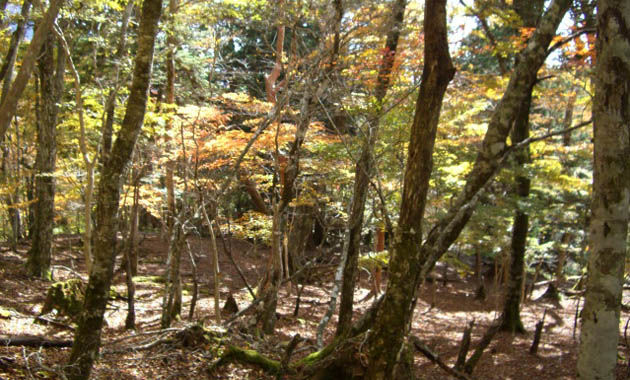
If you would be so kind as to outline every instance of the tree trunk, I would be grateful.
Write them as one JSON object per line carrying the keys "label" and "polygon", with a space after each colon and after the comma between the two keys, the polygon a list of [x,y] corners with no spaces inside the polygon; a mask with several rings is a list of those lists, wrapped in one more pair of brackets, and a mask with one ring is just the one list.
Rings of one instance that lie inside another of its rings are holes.
{"label": "tree trunk", "polygon": [[51,0],[47,11],[38,24],[21,64],[20,69],[16,78],[0,106],[0,144],[4,141],[5,134],[16,111],[18,101],[27,84],[39,54],[45,41],[51,33],[52,27],[63,2],[63,0]]}
{"label": "tree trunk", "polygon": [[[508,286],[501,322],[501,329],[515,333],[524,333],[525,331],[520,315],[520,305],[524,280],[525,256],[527,241],[529,215],[521,209],[521,203],[526,202],[529,195],[531,181],[526,174],[517,174],[515,181],[515,191],[517,198],[517,204],[513,223],[512,232]],[[529,116],[531,106],[533,85],[529,90],[517,114],[511,134],[512,143],[517,144],[528,138],[530,133]],[[529,0],[519,0],[514,3],[514,8],[521,18],[525,27],[535,27],[544,5],[543,1],[537,0],[533,2]],[[525,165],[531,161],[529,147],[526,147],[515,153],[515,161],[518,166],[517,171],[525,172]]]}
{"label": "tree trunk", "polygon": [[571,3],[567,0],[553,0],[550,4],[525,48],[520,54],[504,95],[492,114],[489,125],[472,170],[467,176],[465,186],[444,217],[440,219],[428,235],[421,247],[421,278],[425,277],[433,268],[438,259],[444,254],[458,237],[472,215],[481,193],[490,180],[497,174],[509,149],[506,143],[507,137],[519,110],[528,95],[530,88],[536,83],[537,73],[547,56],[547,50],[558,26]]}
{"label": "tree trunk", "polygon": [[38,147],[35,166],[36,176],[35,190],[37,201],[35,205],[35,220],[32,245],[28,255],[27,268],[29,274],[40,278],[51,279],[50,267],[53,248],[54,207],[55,187],[55,179],[54,175],[56,156],[56,133],[58,106],[63,90],[65,63],[65,52],[60,46],[57,50],[57,60],[55,69],[54,52],[54,35],[50,34],[43,46],[38,65],[41,86],[40,88],[41,106],[38,115],[38,126],[37,141]]}
{"label": "tree trunk", "polygon": [[[7,96],[11,87],[13,77],[13,73],[19,46],[25,36],[26,26],[31,5],[31,0],[25,0],[21,9],[21,17],[16,26],[16,28],[11,37],[9,48],[2,66],[0,70],[0,81],[2,81],[2,89],[0,97],[0,104],[2,104]],[[18,208],[13,207],[19,200],[10,194],[8,194],[3,198],[7,206],[12,233],[11,240],[11,245],[13,249],[17,249],[17,243],[21,234],[20,231],[20,213]],[[0,174],[4,174],[0,181],[4,182],[9,177],[7,174],[8,169],[7,161],[9,158],[10,149],[6,145],[0,147],[2,151],[2,166],[0,169]],[[19,146],[16,150],[20,149]]]}
{"label": "tree trunk", "polygon": [[420,265],[419,247],[422,241],[422,223],[433,163],[432,157],[443,97],[448,85],[455,73],[448,49],[445,0],[426,0],[424,14],[425,45],[424,50],[424,66],[421,85],[416,105],[414,120],[412,124],[407,163],[404,177],[403,192],[399,221],[390,262],[390,273],[387,290],[367,342],[368,367],[366,375],[366,379],[381,379],[392,378],[404,340],[409,328],[417,285],[420,281],[419,273]]}
{"label": "tree trunk", "polygon": [[131,158],[134,147],[142,126],[146,108],[157,26],[161,14],[162,4],[161,0],[144,0],[142,8],[142,13],[137,38],[138,44],[132,82],[125,115],[109,160],[102,167],[96,209],[96,220],[93,270],[91,271],[85,295],[84,305],[75,335],[74,343],[66,373],[70,380],[88,379],[93,363],[97,357],[100,345],[101,330],[112,278],[116,253],[115,246],[118,227],[118,212],[120,189],[125,169]]}
{"label": "tree trunk", "polygon": [[291,273],[293,273],[300,268],[303,263],[303,259],[304,253],[311,238],[315,221],[314,214],[316,209],[311,205],[300,205],[295,208],[295,216],[288,232],[288,240],[289,268]]}
{"label": "tree trunk", "polygon": [[[172,230],[167,261],[167,271],[164,296],[163,300],[161,322],[162,328],[168,328],[174,320],[180,316],[182,307],[182,295],[181,274],[180,272],[182,249],[183,251],[186,238],[181,220],[176,220]],[[179,218],[183,216],[181,212]]]}
{"label": "tree trunk", "polygon": [[114,88],[110,89],[105,106],[105,116],[104,123],[102,127],[102,144],[100,162],[107,162],[108,156],[111,150],[115,107],[116,105],[116,97],[120,79],[121,63],[122,58],[126,55],[126,49],[127,33],[129,22],[134,5],[134,1],[129,0],[125,8],[121,22],[120,37],[114,59],[115,70],[114,71]]}
{"label": "tree trunk", "polygon": [[[175,62],[174,55],[177,42],[173,30],[168,33],[167,42],[166,69],[167,78],[166,89],[166,103],[171,105],[175,103]],[[176,207],[175,192],[175,183],[174,178],[175,164],[175,160],[169,160],[166,164],[166,173],[167,207],[168,212],[167,217],[167,230],[169,239],[173,234],[173,229],[175,222]],[[169,0],[169,18],[170,28],[174,29],[175,25],[174,18],[177,11],[178,4],[178,0]],[[169,153],[171,149],[170,137],[166,137],[166,149]],[[169,131],[172,129],[172,121],[170,117],[167,122],[166,130]]]}
{"label": "tree trunk", "polygon": [[372,149],[376,142],[384,98],[389,88],[400,35],[407,1],[403,0],[396,0],[393,5],[391,19],[381,66],[379,70],[375,92],[375,99],[376,105],[368,123],[368,129],[359,160],[356,164],[353,196],[346,234],[346,242],[345,247],[347,251],[343,274],[340,304],[339,321],[337,326],[336,335],[340,336],[350,329],[353,311],[354,294],[357,272],[365,205],[374,164]]}
{"label": "tree trunk", "polygon": [[[520,302],[524,277],[526,242],[527,242],[529,216],[526,212],[520,209],[520,203],[526,200],[529,194],[531,180],[524,174],[518,174],[515,180],[515,192],[517,196],[517,209],[515,213],[512,230],[508,287],[503,309],[501,325],[502,330],[521,333],[525,332],[520,315]],[[517,144],[529,137],[529,116],[533,86],[529,91],[527,96],[520,109],[511,134],[513,143]],[[529,148],[525,148],[514,155],[520,170],[524,170],[524,165],[530,161]]]}
{"label": "tree trunk", "polygon": [[597,59],[594,78],[595,90],[593,105],[594,137],[594,168],[592,213],[589,237],[590,250],[584,308],[582,312],[582,324],[577,367],[578,379],[592,379],[611,380],[616,378],[617,350],[619,324],[630,205],[630,163],[627,156],[630,151],[630,76],[630,37],[625,26],[630,25],[630,9],[626,1],[600,0],[598,4],[597,21]]}
{"label": "tree trunk", "polygon": [[21,17],[16,26],[16,28],[11,37],[9,48],[2,66],[0,69],[0,81],[3,81],[2,91],[2,95],[0,99],[0,104],[4,101],[9,91],[13,76],[13,71],[17,56],[19,46],[23,40],[26,30],[25,26],[27,21],[31,6],[31,0],[25,0],[22,6],[20,16]]}

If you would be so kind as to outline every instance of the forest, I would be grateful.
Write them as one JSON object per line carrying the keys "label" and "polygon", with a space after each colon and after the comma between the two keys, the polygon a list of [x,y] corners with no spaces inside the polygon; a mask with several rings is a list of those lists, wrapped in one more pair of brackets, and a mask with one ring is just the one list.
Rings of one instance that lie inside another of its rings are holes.
{"label": "forest", "polygon": [[630,0],[0,0],[0,379],[530,379],[630,379],[630,276],[625,271],[630,203]]}

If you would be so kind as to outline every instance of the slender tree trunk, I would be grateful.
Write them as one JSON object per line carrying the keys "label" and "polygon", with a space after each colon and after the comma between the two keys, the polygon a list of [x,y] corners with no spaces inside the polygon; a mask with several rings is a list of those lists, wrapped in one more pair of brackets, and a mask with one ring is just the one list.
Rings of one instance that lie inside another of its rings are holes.
{"label": "slender tree trunk", "polygon": [[407,1],[403,0],[396,0],[392,6],[392,14],[381,66],[379,70],[375,92],[375,98],[376,108],[368,123],[368,129],[359,160],[356,164],[354,189],[350,214],[346,233],[347,245],[347,254],[343,272],[343,279],[340,302],[339,321],[337,326],[336,335],[341,335],[350,329],[353,311],[354,291],[358,269],[358,259],[360,251],[361,233],[363,225],[364,212],[369,186],[369,182],[372,175],[374,163],[372,149],[376,142],[384,98],[389,88],[400,35]]}
{"label": "slender tree trunk", "polygon": [[[527,245],[528,225],[529,215],[520,207],[521,203],[526,202],[529,195],[531,181],[526,174],[518,174],[515,179],[515,192],[518,198],[513,224],[510,257],[510,267],[507,292],[502,316],[501,329],[512,332],[524,333],[525,331],[520,315],[520,306],[524,281],[525,255]],[[530,130],[529,117],[532,99],[533,85],[529,90],[526,97],[519,110],[511,134],[512,143],[517,144],[528,138]],[[519,0],[514,3],[514,8],[521,18],[525,27],[535,27],[544,5],[544,1]],[[529,146],[515,153],[515,160],[519,170],[524,173],[525,165],[531,161]]]}
{"label": "slender tree trunk", "polygon": [[443,97],[449,83],[453,77],[455,72],[448,49],[446,18],[446,0],[425,0],[424,16],[425,43],[424,52],[424,66],[421,85],[416,105],[414,120],[412,124],[407,163],[404,177],[403,192],[399,221],[390,262],[390,275],[386,293],[378,312],[366,345],[368,360],[367,379],[381,379],[392,378],[397,360],[409,327],[416,290],[419,280],[419,260],[418,249],[422,240],[422,223],[433,163],[432,156]]}
{"label": "slender tree trunk", "polygon": [[466,178],[466,184],[444,217],[440,219],[428,235],[420,248],[422,252],[421,269],[421,278],[425,277],[433,268],[438,259],[444,254],[457,238],[473,214],[480,195],[491,179],[498,173],[509,150],[506,140],[518,112],[529,93],[529,89],[535,84],[538,70],[542,65],[547,56],[547,50],[558,26],[569,6],[570,0],[552,0],[526,47],[520,54],[504,95],[492,114],[487,131],[474,164],[473,168]]}
{"label": "slender tree trunk", "polygon": [[20,69],[4,100],[0,106],[0,144],[4,141],[5,134],[16,111],[18,101],[27,84],[39,54],[45,41],[51,32],[51,29],[64,0],[51,0],[47,11],[38,24],[21,64]]}
{"label": "slender tree trunk", "polygon": [[616,378],[617,350],[624,270],[630,206],[630,163],[627,156],[630,151],[630,76],[630,36],[626,30],[630,22],[630,7],[627,1],[613,0],[599,0],[597,15],[597,59],[594,78],[595,94],[593,105],[594,135],[594,168],[592,214],[589,236],[590,250],[584,308],[581,313],[582,323],[577,367],[578,379],[587,380],[611,380]]}
{"label": "slender tree trunk", "polygon": [[36,176],[35,190],[37,201],[35,207],[35,221],[32,244],[27,261],[27,270],[31,275],[51,280],[50,268],[53,246],[55,179],[54,175],[56,156],[56,131],[58,107],[63,88],[65,65],[65,51],[60,46],[57,50],[57,60],[55,69],[54,50],[54,35],[50,34],[43,46],[38,65],[41,87],[40,86],[41,107],[38,116],[38,129],[37,138],[38,148],[35,166]]}
{"label": "slender tree trunk", "polygon": [[[174,175],[176,162],[170,159],[166,164],[167,208],[168,212],[167,221],[167,230],[170,241],[167,262],[167,279],[162,314],[162,327],[166,328],[181,314],[182,302],[181,282],[180,273],[181,254],[184,247],[185,239],[183,228],[183,220],[179,220],[175,220],[176,212],[175,185]],[[175,24],[174,19],[178,5],[178,0],[169,0],[169,17],[170,31],[168,32],[167,43],[166,70],[167,74],[166,95],[166,103],[171,105],[175,103],[175,61],[174,57],[177,41],[175,37]],[[167,152],[172,149],[169,136],[166,140]],[[169,117],[166,127],[167,131],[172,129],[172,121]],[[182,211],[179,216],[180,219],[184,216]]]}
{"label": "slender tree trunk", "polygon": [[144,0],[142,7],[142,13],[137,38],[138,44],[132,82],[125,115],[110,157],[107,163],[102,166],[96,209],[96,219],[94,261],[85,295],[83,310],[79,319],[66,375],[70,380],[84,380],[89,378],[92,366],[98,355],[104,314],[112,278],[116,253],[115,246],[118,227],[118,212],[120,189],[125,169],[131,158],[144,118],[147,102],[157,25],[161,14],[162,4],[161,0]]}
{"label": "slender tree trunk", "polygon": [[[525,258],[529,215],[518,207],[520,203],[526,201],[530,190],[530,180],[524,173],[516,176],[515,190],[517,197],[517,209],[515,213],[512,230],[508,286],[502,316],[501,329],[515,333],[524,333],[525,331],[520,315],[520,308],[521,292],[524,280]],[[517,144],[529,137],[529,115],[532,97],[533,86],[528,92],[527,96],[520,109],[511,134],[513,143]],[[529,147],[515,153],[516,163],[522,171],[526,163],[530,162]]]}
{"label": "slender tree trunk", "polygon": [[129,0],[125,8],[121,22],[120,37],[114,59],[114,87],[110,91],[105,106],[105,116],[104,123],[102,127],[102,142],[100,163],[107,162],[108,156],[111,150],[112,139],[114,118],[114,113],[116,105],[116,98],[118,87],[120,81],[121,61],[126,54],[126,49],[127,33],[129,22],[134,5],[134,1]]}
{"label": "slender tree trunk", "polygon": [[[169,23],[171,29],[168,34],[167,41],[166,70],[167,75],[166,92],[166,103],[171,105],[175,103],[175,61],[174,56],[177,42],[174,32],[175,25],[174,18],[177,11],[178,4],[178,0],[169,0]],[[169,238],[173,233],[172,229],[175,223],[174,219],[176,214],[175,185],[174,179],[175,161],[170,159],[166,164],[167,207],[168,213],[167,220],[168,234]],[[172,129],[172,121],[169,117],[166,127],[167,131]],[[171,149],[170,137],[166,137],[167,152]]]}
{"label": "slender tree trunk", "polygon": [[180,268],[182,251],[186,241],[185,232],[182,225],[183,211],[179,216],[172,228],[172,236],[171,234],[167,263],[167,271],[164,296],[163,301],[161,323],[162,328],[168,328],[174,320],[176,320],[181,315],[182,303],[182,290]]}
{"label": "slender tree trunk", "polygon": [[[9,48],[2,66],[0,69],[0,80],[2,83],[2,89],[0,97],[0,105],[4,101],[8,94],[12,84],[14,68],[17,56],[19,46],[25,36],[26,26],[31,5],[31,0],[25,0],[22,6],[20,15],[21,19],[17,22],[16,28],[11,37]],[[11,242],[12,248],[16,249],[20,234],[20,216],[19,209],[13,207],[18,201],[15,196],[8,194],[3,198],[8,208],[8,212],[12,231]],[[0,145],[2,152],[2,167],[0,168],[1,182],[4,182],[9,177],[7,171],[8,167],[7,163],[10,151],[7,145]]]}
{"label": "slender tree trunk", "polygon": [[285,35],[285,27],[282,19],[284,16],[283,12],[284,0],[277,0],[278,15],[279,23],[277,26],[275,61],[274,66],[270,74],[265,77],[265,85],[267,101],[276,104],[276,95],[281,86],[276,83],[283,70],[282,57],[283,59],[283,51]]}
{"label": "slender tree trunk", "polygon": [[20,14],[20,18],[12,35],[7,53],[0,70],[0,79],[3,83],[2,90],[2,95],[0,100],[0,104],[2,103],[8,94],[13,77],[13,72],[17,56],[19,46],[23,40],[26,30],[26,21],[27,23],[31,5],[31,0],[25,0],[23,3]]}

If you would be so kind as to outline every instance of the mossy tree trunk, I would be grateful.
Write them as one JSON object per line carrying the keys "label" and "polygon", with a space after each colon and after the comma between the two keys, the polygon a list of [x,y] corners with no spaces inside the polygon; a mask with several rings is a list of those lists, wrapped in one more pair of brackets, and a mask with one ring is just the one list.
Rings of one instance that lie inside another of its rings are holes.
{"label": "mossy tree trunk", "polygon": [[70,380],[88,379],[94,362],[98,355],[104,314],[111,284],[116,253],[115,249],[118,226],[118,216],[120,189],[126,167],[130,160],[144,120],[152,68],[154,47],[162,5],[162,0],[144,0],[142,7],[142,13],[138,31],[136,56],[132,82],[125,115],[117,138],[107,163],[104,163],[99,183],[96,210],[96,220],[93,269],[90,274],[83,308],[75,335],[66,375]]}
{"label": "mossy tree trunk", "polygon": [[381,379],[392,378],[410,324],[416,289],[419,282],[420,266],[419,247],[422,241],[422,224],[433,163],[432,156],[443,98],[448,85],[455,73],[448,48],[446,18],[446,0],[425,0],[424,16],[425,45],[424,50],[424,68],[413,121],[404,178],[403,191],[399,221],[393,245],[393,252],[390,261],[390,274],[387,290],[367,341],[368,365],[366,379]]}
{"label": "mossy tree trunk", "polygon": [[600,0],[598,4],[597,21],[597,59],[594,78],[595,94],[593,105],[594,137],[594,168],[592,214],[589,236],[590,250],[584,308],[582,312],[582,325],[577,366],[578,378],[585,380],[611,380],[616,378],[617,350],[628,227],[630,202],[630,113],[630,36],[630,5],[628,1],[610,0]]}
{"label": "mossy tree trunk", "polygon": [[65,63],[65,54],[62,48],[57,48],[57,59],[55,64],[54,52],[55,48],[54,35],[50,34],[43,46],[38,62],[38,66],[40,85],[40,105],[37,125],[38,129],[37,140],[38,147],[35,166],[36,175],[35,184],[35,190],[37,201],[34,208],[34,225],[32,245],[28,253],[27,268],[30,275],[50,279],[50,269],[53,247],[55,180],[54,176],[56,157],[56,133],[58,106],[63,90]]}
{"label": "mossy tree trunk", "polygon": [[341,290],[339,318],[336,333],[338,337],[350,328],[353,312],[354,294],[356,279],[358,272],[358,257],[359,257],[365,205],[368,193],[370,178],[373,172],[374,160],[372,150],[376,142],[383,103],[391,82],[392,72],[395,60],[399,38],[403,24],[404,16],[407,0],[396,0],[392,6],[391,20],[388,30],[384,53],[378,75],[374,96],[375,108],[369,118],[367,131],[362,148],[360,157],[355,166],[355,173],[354,188],[350,215],[348,221],[346,233],[346,243],[343,248],[347,250],[343,271],[343,280]]}

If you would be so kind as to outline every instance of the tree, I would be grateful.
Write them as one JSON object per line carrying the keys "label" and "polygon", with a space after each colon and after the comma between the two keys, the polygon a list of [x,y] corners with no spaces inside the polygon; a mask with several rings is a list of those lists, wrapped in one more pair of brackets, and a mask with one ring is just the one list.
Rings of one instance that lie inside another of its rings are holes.
{"label": "tree", "polygon": [[415,293],[419,280],[420,258],[418,248],[422,241],[422,223],[433,163],[432,157],[442,103],[447,87],[455,73],[448,48],[446,18],[446,0],[425,0],[424,16],[425,45],[424,50],[424,65],[411,133],[400,208],[400,214],[390,262],[390,274],[387,290],[369,336],[367,346],[369,364],[366,376],[369,379],[379,379],[392,378],[395,365],[409,326],[412,314],[411,307],[414,303]]}
{"label": "tree", "polygon": [[27,263],[27,270],[32,275],[51,280],[50,268],[53,246],[55,179],[54,175],[56,158],[56,135],[58,107],[63,91],[66,53],[58,42],[56,66],[54,56],[54,35],[51,33],[44,44],[38,62],[41,105],[38,113],[37,154],[35,166],[35,191],[37,200],[34,209],[34,224],[32,244]]}
{"label": "tree", "polygon": [[[502,329],[513,332],[525,332],[520,316],[520,303],[524,278],[525,254],[526,249],[529,223],[529,215],[524,209],[530,190],[531,181],[525,172],[525,165],[531,161],[529,147],[526,147],[515,153],[515,161],[518,166],[517,170],[523,174],[517,174],[515,181],[515,192],[517,196],[517,204],[513,222],[512,231],[510,259],[510,269],[508,287],[502,317]],[[517,144],[528,138],[530,133],[529,117],[532,100],[533,85],[518,111],[511,133],[512,144]],[[538,19],[543,10],[544,2],[538,0],[534,2],[518,1],[514,3],[514,8],[523,21],[523,26],[530,28],[535,27]]]}
{"label": "tree", "polygon": [[581,315],[582,326],[577,367],[578,379],[616,379],[617,349],[619,324],[628,228],[630,200],[630,164],[627,159],[630,148],[630,115],[627,111],[630,106],[630,37],[625,27],[630,24],[630,8],[627,1],[600,0],[598,4],[597,21],[596,61],[594,81],[595,93],[593,104],[594,144],[594,167],[592,213],[589,234],[590,249],[584,308]]}
{"label": "tree", "polygon": [[[20,45],[26,32],[26,26],[31,6],[31,0],[25,0],[20,11],[20,18],[16,25],[15,31],[12,33],[9,47],[0,71],[0,81],[2,81],[2,87],[0,99],[0,105],[5,100],[11,88],[13,77],[13,73]],[[13,235],[11,240],[14,248],[16,246],[21,234],[20,221],[20,209],[14,206],[19,201],[14,193],[5,195],[5,201],[9,209],[9,214]],[[2,156],[2,167],[0,171],[3,176],[2,181],[7,181],[7,161],[9,154],[7,145],[1,146]]]}
{"label": "tree", "polygon": [[87,379],[99,351],[101,330],[112,278],[116,251],[116,235],[118,228],[118,209],[121,183],[143,123],[146,107],[151,76],[155,40],[162,9],[162,0],[144,0],[137,39],[138,44],[132,82],[125,115],[121,127],[107,163],[103,164],[99,183],[96,210],[96,220],[93,269],[90,274],[82,312],[80,317],[66,374],[69,379]]}
{"label": "tree", "polygon": [[373,170],[373,148],[376,142],[384,100],[392,79],[394,63],[396,57],[398,42],[401,32],[407,0],[396,0],[392,5],[392,13],[381,64],[378,73],[377,83],[374,92],[374,108],[368,118],[367,131],[359,159],[356,163],[354,189],[344,247],[344,261],[343,277],[338,324],[336,334],[341,335],[350,328],[352,317],[355,284],[358,271],[358,259],[360,251],[361,233],[363,227],[364,211],[371,177]]}
{"label": "tree", "polygon": [[[414,130],[418,135],[421,130],[413,128],[400,213],[398,230],[395,238],[387,290],[378,310],[368,341],[369,378],[379,379],[392,375],[413,311],[417,286],[426,276],[438,260],[458,237],[473,213],[480,194],[500,168],[505,156],[509,151],[506,141],[518,111],[535,81],[537,72],[547,56],[547,49],[563,16],[568,9],[569,1],[557,0],[550,4],[528,44],[521,53],[502,98],[492,114],[489,125],[472,170],[466,177],[466,184],[444,217],[436,223],[423,242],[420,221],[422,220],[430,170],[432,144],[427,143],[431,135],[424,136],[421,149],[414,146]],[[435,32],[443,15],[430,17],[428,12],[444,12],[444,5],[435,4],[428,1],[425,11],[425,20],[433,20],[429,27],[425,23],[425,43],[434,42],[434,48],[425,47],[425,54],[447,43],[429,31]],[[425,121],[425,129],[437,122],[438,115],[434,112],[416,112],[414,127],[418,118],[436,118]],[[437,101],[436,91],[423,98],[419,96],[419,102]],[[430,65],[431,60],[425,57],[425,68],[440,67],[444,65]],[[432,111],[439,110],[439,105],[428,103]]]}
{"label": "tree", "polygon": [[4,142],[4,137],[14,115],[16,110],[18,101],[27,84],[42,46],[50,33],[55,20],[64,0],[51,0],[49,7],[47,11],[39,22],[22,62],[17,76],[6,96],[0,105],[0,143]]}

